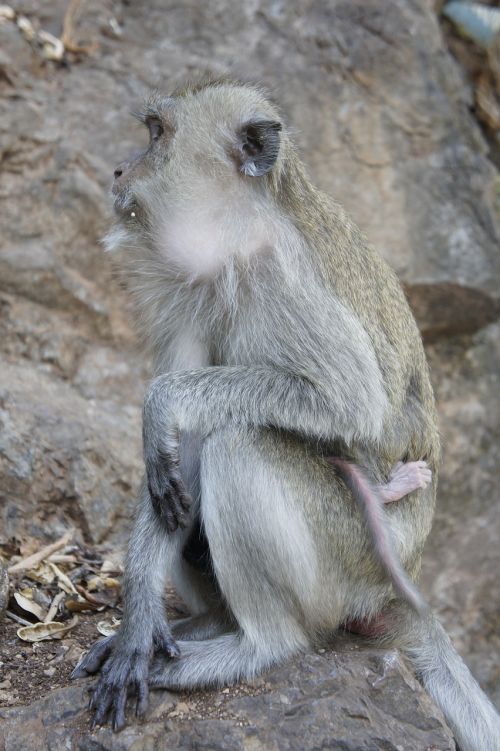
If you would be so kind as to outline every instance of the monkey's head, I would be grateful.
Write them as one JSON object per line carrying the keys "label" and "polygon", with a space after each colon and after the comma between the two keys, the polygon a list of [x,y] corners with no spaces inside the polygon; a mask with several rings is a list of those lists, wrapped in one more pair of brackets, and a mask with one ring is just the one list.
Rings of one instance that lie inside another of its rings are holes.
{"label": "monkey's head", "polygon": [[284,138],[279,113],[257,87],[222,81],[215,81],[207,84],[187,87],[170,96],[152,95],[138,116],[148,130],[149,144],[145,150],[122,162],[115,169],[113,190],[117,227],[106,238],[107,249],[112,251],[127,245],[142,243],[148,247],[150,253],[158,253],[192,274],[196,266],[204,274],[212,272],[230,250],[228,243],[237,242],[229,227],[236,228],[239,237],[247,237],[251,245],[266,243],[263,237],[250,238],[249,233],[259,235],[258,221],[250,231],[246,216],[250,212],[255,220],[269,181],[275,181],[280,171]]}

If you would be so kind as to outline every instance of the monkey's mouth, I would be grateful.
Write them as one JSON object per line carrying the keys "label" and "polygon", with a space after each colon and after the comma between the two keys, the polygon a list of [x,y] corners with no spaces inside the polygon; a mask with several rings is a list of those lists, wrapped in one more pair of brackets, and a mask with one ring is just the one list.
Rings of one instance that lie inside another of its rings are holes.
{"label": "monkey's mouth", "polygon": [[121,191],[120,193],[112,191],[115,196],[115,199],[113,203],[113,209],[118,218],[123,219],[136,216],[138,215],[138,206],[132,194],[128,191]]}

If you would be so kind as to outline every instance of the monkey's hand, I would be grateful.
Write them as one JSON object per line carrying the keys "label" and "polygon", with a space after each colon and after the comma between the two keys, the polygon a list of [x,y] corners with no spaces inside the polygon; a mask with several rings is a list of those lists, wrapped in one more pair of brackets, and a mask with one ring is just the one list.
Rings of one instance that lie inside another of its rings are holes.
{"label": "monkey's hand", "polygon": [[418,461],[405,463],[400,461],[394,467],[391,472],[388,483],[379,487],[380,494],[384,503],[391,503],[401,499],[413,491],[426,488],[432,480],[432,472],[426,461]]}
{"label": "monkey's hand", "polygon": [[153,506],[156,513],[165,524],[167,531],[172,534],[178,527],[185,528],[188,523],[188,516],[191,504],[191,498],[185,487],[180,471],[179,448],[179,434],[177,429],[173,427],[159,431],[155,417],[150,417],[145,403],[143,422],[143,438],[144,456],[148,488]]}
{"label": "monkey's hand", "polygon": [[109,715],[114,732],[122,729],[125,724],[125,709],[127,698],[130,693],[136,696],[136,715],[143,716],[147,708],[149,694],[148,681],[150,662],[155,651],[161,652],[171,657],[180,657],[180,652],[168,628],[161,632],[157,631],[152,645],[149,649],[142,644],[138,647],[125,642],[118,634],[106,638],[95,643],[73,671],[71,678],[78,678],[101,671],[101,677],[91,698],[89,707],[93,713],[92,726],[104,724]]}

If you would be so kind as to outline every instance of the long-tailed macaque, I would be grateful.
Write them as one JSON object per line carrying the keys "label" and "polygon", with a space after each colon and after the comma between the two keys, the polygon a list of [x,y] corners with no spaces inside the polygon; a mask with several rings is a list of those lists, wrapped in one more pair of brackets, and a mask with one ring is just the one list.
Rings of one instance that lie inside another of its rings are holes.
{"label": "long-tailed macaque", "polygon": [[[500,725],[495,710],[465,667],[434,615],[416,612],[394,587],[377,557],[372,533],[339,469],[357,466],[372,487],[388,488],[390,472],[407,467],[432,473],[432,482],[404,483],[403,500],[382,506],[376,523],[388,533],[407,576],[415,582],[434,511],[439,449],[433,393],[420,336],[395,274],[368,244],[341,207],[310,184],[278,109],[255,87],[224,80],[186,88],[169,97],[153,96],[141,116],[150,131],[148,150],[116,168],[114,189],[117,223],[107,238],[107,248],[116,258],[136,305],[141,331],[153,354],[155,375],[144,404],[144,449],[146,476],[125,567],[123,620],[118,634],[93,646],[75,675],[102,671],[92,702],[95,723],[110,715],[116,729],[124,724],[127,691],[136,689],[140,714],[146,708],[148,687],[182,688],[224,684],[252,677],[347,623],[383,624],[382,633],[408,653],[424,685],[442,709],[463,751],[492,751],[500,748]],[[193,615],[169,627],[162,597],[169,576]],[[186,554],[201,529],[205,540],[201,568]]]}

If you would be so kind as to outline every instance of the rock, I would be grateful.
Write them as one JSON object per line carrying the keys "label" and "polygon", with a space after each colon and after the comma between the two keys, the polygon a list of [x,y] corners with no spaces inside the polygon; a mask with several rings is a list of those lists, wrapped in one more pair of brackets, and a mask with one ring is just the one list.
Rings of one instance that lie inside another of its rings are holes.
{"label": "rock", "polygon": [[0,558],[0,624],[4,617],[5,612],[7,608],[9,593],[9,581],[6,567]]}
{"label": "rock", "polygon": [[[177,702],[175,693],[153,692],[151,710],[142,724],[128,727],[116,735],[107,726],[91,732],[87,728],[87,681],[53,692],[30,706],[0,710],[5,751],[50,751],[73,748],[83,751],[157,751],[166,748],[181,751],[210,748],[216,751],[265,751],[285,749],[289,751],[312,751],[319,748],[337,748],[346,751],[410,748],[452,751],[455,745],[439,711],[417,682],[398,652],[375,649],[339,636],[336,651],[325,650],[300,656],[249,684],[231,688],[227,693],[211,690]],[[38,746],[33,746],[33,735],[38,739]]]}
{"label": "rock", "polygon": [[76,526],[87,539],[98,542],[106,538],[122,540],[127,529],[141,470],[140,411],[137,406],[106,401],[86,400],[70,385],[22,365],[14,365],[4,360],[1,365],[3,378],[0,394],[0,456],[1,510],[4,534],[8,537],[21,535],[23,531],[40,538],[48,527],[53,534],[61,534],[69,524]]}
{"label": "rock", "polygon": [[409,284],[405,286],[408,301],[417,321],[425,343],[433,342],[462,334],[472,334],[498,319],[500,315],[500,301],[493,299],[482,291],[458,284],[444,283],[442,284]]}
{"label": "rock", "polygon": [[500,520],[498,512],[498,447],[500,443],[500,326],[497,322],[473,336],[436,344],[428,349],[438,402],[440,425],[443,441],[443,458],[436,520],[429,541],[423,567],[423,587],[431,596],[431,601],[472,671],[496,703],[500,706],[500,613],[497,605],[500,600],[500,582],[497,574],[500,569]]}

